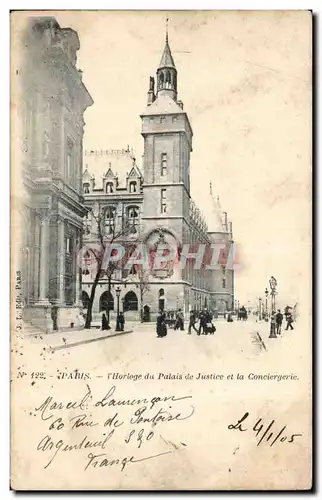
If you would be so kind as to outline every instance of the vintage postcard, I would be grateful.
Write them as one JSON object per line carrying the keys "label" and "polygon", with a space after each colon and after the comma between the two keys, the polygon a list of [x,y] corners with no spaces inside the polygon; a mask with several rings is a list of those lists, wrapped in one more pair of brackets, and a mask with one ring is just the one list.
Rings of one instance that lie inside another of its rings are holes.
{"label": "vintage postcard", "polygon": [[312,13],[304,11],[22,11],[11,13],[11,487],[16,490],[304,490],[312,488],[312,299],[311,295],[312,99]]}

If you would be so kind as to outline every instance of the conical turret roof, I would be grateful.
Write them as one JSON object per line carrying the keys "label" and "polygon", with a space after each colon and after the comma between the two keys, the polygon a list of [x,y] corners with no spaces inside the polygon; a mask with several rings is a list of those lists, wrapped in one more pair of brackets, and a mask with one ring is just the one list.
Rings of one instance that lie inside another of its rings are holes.
{"label": "conical turret roof", "polygon": [[176,69],[168,41],[168,38],[166,37],[165,47],[163,53],[159,66],[159,69],[166,67],[168,67]]}
{"label": "conical turret roof", "polygon": [[208,201],[207,205],[208,211],[207,215],[208,231],[210,233],[216,233],[227,232],[224,226],[223,221],[223,217],[222,219],[223,213],[222,208],[219,199],[218,195],[215,200],[212,193],[212,188],[210,183],[210,189],[208,195]]}

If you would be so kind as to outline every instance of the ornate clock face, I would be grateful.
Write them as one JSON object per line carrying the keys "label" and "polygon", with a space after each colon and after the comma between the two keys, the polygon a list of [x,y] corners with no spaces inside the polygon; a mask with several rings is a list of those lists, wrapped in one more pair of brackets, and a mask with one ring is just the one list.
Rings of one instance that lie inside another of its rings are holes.
{"label": "ornate clock face", "polygon": [[[173,274],[174,261],[177,259],[177,254],[178,250],[173,236],[172,235],[160,230],[151,234],[147,241],[149,261],[150,271],[153,276],[161,279],[170,278]],[[164,257],[165,261],[162,261],[162,257]],[[169,255],[173,256],[169,259]]]}

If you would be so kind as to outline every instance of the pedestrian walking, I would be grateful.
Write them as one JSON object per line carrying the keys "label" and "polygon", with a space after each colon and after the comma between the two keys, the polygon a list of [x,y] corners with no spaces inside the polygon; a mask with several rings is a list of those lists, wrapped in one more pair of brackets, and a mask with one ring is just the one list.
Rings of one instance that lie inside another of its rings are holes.
{"label": "pedestrian walking", "polygon": [[282,314],[280,309],[279,309],[276,315],[276,333],[280,335],[281,333],[282,324],[283,320],[283,314]]}
{"label": "pedestrian walking", "polygon": [[109,326],[105,312],[103,312],[102,317],[101,329],[104,330],[108,330],[109,328]]}
{"label": "pedestrian walking", "polygon": [[183,313],[181,309],[179,309],[176,315],[176,320],[174,328],[174,330],[180,329],[182,332],[184,329],[184,318]]}
{"label": "pedestrian walking", "polygon": [[200,314],[199,316],[200,322],[199,326],[198,335],[202,334],[205,335],[207,334],[206,330],[206,326],[208,322],[208,318],[207,309],[205,308]]}
{"label": "pedestrian walking", "polygon": [[159,313],[157,317],[156,328],[157,337],[159,338],[163,337],[167,335],[167,330],[166,321],[165,323],[166,316],[164,312],[163,311],[159,311]]}
{"label": "pedestrian walking", "polygon": [[191,334],[191,328],[193,328],[198,334],[198,331],[195,326],[196,320],[196,313],[193,311],[190,312],[189,323],[188,330],[188,334]]}
{"label": "pedestrian walking", "polygon": [[290,329],[289,328],[289,326],[291,330],[294,330],[294,328],[292,324],[293,324],[293,318],[291,312],[288,312],[286,315],[286,319],[287,325],[285,329],[286,330]]}
{"label": "pedestrian walking", "polygon": [[119,322],[119,327],[121,331],[124,331],[125,319],[124,314],[125,313],[121,312],[120,311],[118,320]]}

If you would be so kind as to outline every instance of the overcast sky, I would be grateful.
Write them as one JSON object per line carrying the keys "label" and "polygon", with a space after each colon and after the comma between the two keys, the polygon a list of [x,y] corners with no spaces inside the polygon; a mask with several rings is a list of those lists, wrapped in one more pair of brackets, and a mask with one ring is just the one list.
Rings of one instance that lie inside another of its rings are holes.
{"label": "overcast sky", "polygon": [[164,48],[165,20],[169,16],[169,42],[178,72],[178,90],[194,132],[191,160],[191,194],[201,209],[211,180],[214,193],[220,195],[221,204],[231,220],[240,261],[240,270],[236,271],[236,298],[245,303],[262,296],[271,274],[278,279],[280,305],[305,299],[310,289],[310,246],[311,106],[310,15],[304,12],[264,12],[240,13],[224,12],[102,12],[60,12],[55,15],[61,27],[71,27],[78,32],[81,46],[77,64],[83,71],[83,79],[95,103],[85,114],[84,149],[121,149],[129,145],[134,149],[139,167],[143,150],[143,139],[140,134],[140,114],[145,108],[150,76],[154,76]]}

